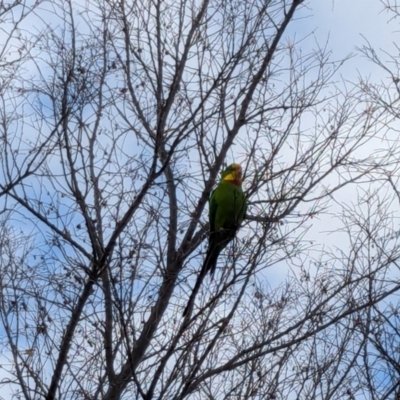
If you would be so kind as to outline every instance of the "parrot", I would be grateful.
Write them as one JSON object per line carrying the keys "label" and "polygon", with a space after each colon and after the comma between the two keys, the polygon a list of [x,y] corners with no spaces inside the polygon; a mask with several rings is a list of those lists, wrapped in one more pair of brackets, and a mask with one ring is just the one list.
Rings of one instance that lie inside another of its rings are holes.
{"label": "parrot", "polygon": [[221,179],[217,187],[213,190],[209,199],[209,240],[207,253],[203,265],[188,303],[184,311],[183,316],[187,315],[193,306],[195,297],[206,274],[209,273],[213,276],[216,269],[218,257],[221,252],[235,236],[239,228],[245,217],[247,206],[247,201],[242,189],[242,169],[239,164],[233,163],[224,170],[221,174]]}

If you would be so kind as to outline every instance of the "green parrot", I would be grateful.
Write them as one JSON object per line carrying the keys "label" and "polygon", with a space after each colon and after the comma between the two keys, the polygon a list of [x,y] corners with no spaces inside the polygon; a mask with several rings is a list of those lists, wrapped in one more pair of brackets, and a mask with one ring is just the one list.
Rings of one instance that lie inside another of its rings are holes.
{"label": "green parrot", "polygon": [[242,167],[238,164],[232,164],[221,173],[221,181],[211,194],[209,201],[209,220],[210,230],[207,254],[197,281],[183,315],[187,315],[193,306],[195,297],[205,276],[208,272],[213,276],[216,268],[218,257],[221,252],[235,236],[239,228],[245,217],[247,206],[246,199],[242,189]]}

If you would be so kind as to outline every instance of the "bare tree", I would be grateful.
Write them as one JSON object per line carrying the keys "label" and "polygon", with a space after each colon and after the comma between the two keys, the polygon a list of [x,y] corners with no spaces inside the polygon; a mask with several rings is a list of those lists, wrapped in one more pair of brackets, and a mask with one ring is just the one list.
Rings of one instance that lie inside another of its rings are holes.
{"label": "bare tree", "polygon": [[[390,297],[370,307],[355,319],[356,328],[363,339],[362,357],[357,368],[359,386],[363,392],[368,394],[369,398],[392,399],[398,399],[400,394],[399,355],[399,330],[398,317],[400,305],[396,291]],[[398,170],[398,162],[395,158],[393,164],[383,172],[381,188],[379,192],[379,200],[376,192],[374,201],[371,196],[368,200],[370,211],[363,223],[357,222],[363,232],[365,239],[361,255],[373,278],[368,287],[368,296],[372,299],[376,294],[374,290],[377,284],[381,289],[389,282],[393,283],[398,281],[398,270],[399,266],[397,257],[398,247],[399,228],[396,217],[400,199]],[[399,63],[398,58],[395,54],[398,50],[396,43],[391,43],[392,49],[378,51],[366,40],[366,44],[358,51],[373,64],[379,66],[383,74],[383,79],[379,81],[360,76],[357,84],[360,89],[360,99],[369,103],[370,107],[366,109],[366,114],[379,116],[382,125],[386,126],[387,132],[384,138],[389,147],[393,145],[393,155],[397,154],[396,149],[398,134],[397,124],[398,120],[399,86]],[[382,5],[388,13],[390,22],[396,24],[400,15],[397,1],[387,0],[381,0]],[[383,275],[378,266],[384,259],[391,268]],[[385,216],[382,225],[377,224],[376,217],[381,218]],[[387,189],[384,197],[382,189]]]}
{"label": "bare tree", "polygon": [[[345,90],[333,82],[342,61],[331,60],[327,47],[316,44],[311,52],[287,28],[308,10],[303,1],[159,1],[146,2],[102,0],[84,3],[58,0],[23,6],[42,30],[34,31],[30,19],[22,20],[24,36],[14,38],[28,43],[2,91],[2,215],[0,316],[5,334],[1,343],[6,377],[3,388],[13,392],[15,398],[44,399],[226,399],[337,398],[360,395],[378,396],[380,388],[370,388],[372,371],[366,367],[371,346],[383,353],[371,338],[375,333],[373,322],[383,301],[399,291],[399,282],[388,277],[397,264],[399,245],[379,241],[390,217],[391,197],[377,196],[374,190],[384,185],[395,194],[388,178],[399,152],[398,145],[381,143],[389,128],[385,109],[370,112],[372,101],[357,87]],[[224,162],[239,161],[244,169],[249,212],[237,239],[222,253],[214,280],[203,283],[190,316],[181,317],[203,259],[208,227],[205,205]],[[336,250],[324,250],[306,236],[314,221],[328,216],[332,206],[342,218],[340,238],[347,242]],[[269,284],[271,270],[289,266],[292,272],[278,285]],[[364,189],[354,205],[340,201],[341,193]]]}

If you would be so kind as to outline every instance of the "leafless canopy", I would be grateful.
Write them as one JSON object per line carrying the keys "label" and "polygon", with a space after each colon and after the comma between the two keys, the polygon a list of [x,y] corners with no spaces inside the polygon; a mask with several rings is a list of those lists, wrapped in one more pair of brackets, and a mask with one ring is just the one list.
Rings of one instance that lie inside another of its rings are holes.
{"label": "leafless canopy", "polygon": [[[400,339],[398,266],[400,251],[397,230],[399,141],[395,130],[399,98],[399,65],[396,56],[390,70],[369,45],[360,50],[393,77],[391,85],[342,82],[337,72],[345,61],[331,60],[329,45],[298,29],[311,10],[313,1],[291,0],[177,0],[53,0],[17,0],[0,3],[0,62],[0,324],[0,399],[144,399],[393,399],[400,391]],[[249,212],[236,240],[221,255],[214,281],[206,279],[196,299],[193,314],[181,317],[203,259],[207,238],[207,199],[222,167],[233,161],[243,164]],[[334,231],[329,248],[316,231]],[[384,3],[396,17],[397,4]]]}

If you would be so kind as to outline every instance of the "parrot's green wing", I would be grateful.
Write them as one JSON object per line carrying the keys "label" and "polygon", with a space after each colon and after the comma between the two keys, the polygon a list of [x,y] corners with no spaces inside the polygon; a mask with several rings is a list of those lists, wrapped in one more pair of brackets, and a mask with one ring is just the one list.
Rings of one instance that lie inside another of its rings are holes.
{"label": "parrot's green wing", "polygon": [[209,247],[203,268],[213,274],[215,270],[218,257],[220,253],[235,236],[237,231],[244,219],[246,208],[246,200],[241,187],[230,182],[222,181],[214,191],[211,196],[209,205],[210,229]]}
{"label": "parrot's green wing", "polygon": [[244,219],[246,208],[246,199],[241,187],[231,183],[222,181],[215,190],[212,197],[210,206],[212,206],[214,215],[213,227],[216,232],[223,229],[237,229],[243,221]]}
{"label": "parrot's green wing", "polygon": [[216,214],[218,206],[215,199],[215,193],[216,189],[214,189],[211,193],[209,200],[209,222],[210,228],[209,226],[210,231],[213,231],[214,230]]}

